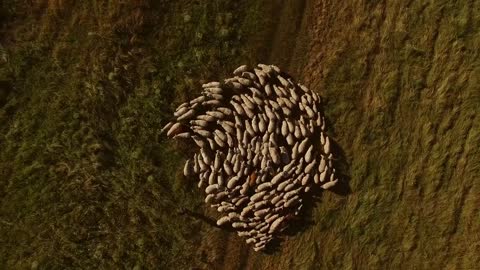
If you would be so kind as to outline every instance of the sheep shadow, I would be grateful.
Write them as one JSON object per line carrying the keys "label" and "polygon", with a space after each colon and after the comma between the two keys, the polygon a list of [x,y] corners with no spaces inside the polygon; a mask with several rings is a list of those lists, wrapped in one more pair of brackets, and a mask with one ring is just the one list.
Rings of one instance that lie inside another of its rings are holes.
{"label": "sheep shadow", "polygon": [[[282,235],[289,236],[294,236],[303,233],[311,227],[317,225],[313,217],[313,212],[317,206],[322,200],[323,192],[332,192],[340,196],[347,196],[353,192],[349,184],[351,179],[350,174],[350,165],[347,160],[345,152],[338,142],[330,136],[331,152],[333,155],[333,166],[335,169],[335,174],[339,180],[336,185],[326,190],[324,190],[317,185],[313,187],[310,193],[303,196],[303,207],[301,213],[294,219],[292,219],[288,227],[283,231]],[[272,255],[280,251],[282,243],[285,240],[280,237],[276,237],[268,244],[266,249],[262,252],[268,255]],[[327,125],[330,129],[332,134],[335,135],[333,124],[326,118]],[[323,115],[325,115],[322,108],[321,108]]]}

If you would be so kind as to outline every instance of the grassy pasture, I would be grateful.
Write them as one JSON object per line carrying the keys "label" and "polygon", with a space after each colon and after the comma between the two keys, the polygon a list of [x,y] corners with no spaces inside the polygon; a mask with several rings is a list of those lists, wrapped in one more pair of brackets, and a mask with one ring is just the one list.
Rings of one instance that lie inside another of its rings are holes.
{"label": "grassy pasture", "polygon": [[[480,4],[475,1],[271,1],[134,1],[4,0],[0,8],[0,269],[128,268],[132,269],[325,269],[475,269],[480,263],[480,149],[480,59]],[[300,221],[272,254],[255,254],[234,234],[210,227],[207,223],[180,213],[180,208],[203,214],[202,198],[194,183],[181,175],[182,164],[190,150],[188,145],[167,142],[158,132],[177,104],[198,94],[202,81],[222,78],[240,63],[272,62],[282,66],[325,98],[331,133],[345,154],[345,170],[352,192],[345,196],[327,192],[320,193],[306,210],[304,223]]]}

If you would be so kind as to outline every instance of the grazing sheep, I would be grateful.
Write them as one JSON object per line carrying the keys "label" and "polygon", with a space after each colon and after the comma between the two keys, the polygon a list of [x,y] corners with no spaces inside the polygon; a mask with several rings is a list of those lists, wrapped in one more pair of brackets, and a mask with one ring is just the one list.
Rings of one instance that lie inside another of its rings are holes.
{"label": "grazing sheep", "polygon": [[217,190],[218,190],[218,184],[211,184],[205,189],[205,193],[207,194],[211,194]]}
{"label": "grazing sheep", "polygon": [[[315,184],[326,190],[332,187],[339,181],[336,177],[330,139],[325,133],[326,124],[322,111],[321,98],[303,85],[297,83],[287,74],[274,65],[259,64],[253,69],[244,64],[233,70],[234,77],[225,79],[224,83],[212,82],[203,84],[200,96],[181,104],[173,113],[174,119],[166,124],[160,132],[170,138],[192,140],[199,151],[184,163],[183,172],[185,176],[198,178],[198,188],[205,188],[205,203],[217,209],[218,213],[227,213],[217,219],[217,226],[229,224],[237,231],[239,236],[247,238],[247,244],[253,244],[255,252],[265,249],[268,243],[285,228],[290,217],[298,215],[303,206],[303,199]],[[319,144],[314,141],[320,136]]]}
{"label": "grazing sheep", "polygon": [[182,125],[182,124],[178,122],[172,125],[170,123],[165,126],[165,127],[170,126],[169,130],[168,128],[167,136],[170,137],[176,134],[180,129]]}
{"label": "grazing sheep", "polygon": [[322,185],[321,184],[321,188],[326,189],[324,190],[329,189],[334,186],[335,186],[338,181],[338,179],[333,180],[335,181],[331,181],[326,183]]}
{"label": "grazing sheep", "polygon": [[246,65],[242,65],[238,67],[233,71],[233,74],[238,76],[244,72],[248,70],[248,66]]}
{"label": "grazing sheep", "polygon": [[307,151],[305,155],[305,160],[308,164],[309,163],[312,161],[313,157],[313,145],[310,145],[310,146]]}
{"label": "grazing sheep", "polygon": [[324,152],[327,156],[329,154],[331,149],[330,148],[330,142],[329,137],[326,137],[325,139],[325,143],[323,147]]}
{"label": "grazing sheep", "polygon": [[270,182],[271,182],[272,185],[277,185],[285,176],[285,172],[282,171],[280,172],[273,177]]}
{"label": "grazing sheep", "polygon": [[227,185],[228,190],[229,189],[233,189],[236,185],[239,180],[239,177],[237,176],[232,177],[228,182]]}

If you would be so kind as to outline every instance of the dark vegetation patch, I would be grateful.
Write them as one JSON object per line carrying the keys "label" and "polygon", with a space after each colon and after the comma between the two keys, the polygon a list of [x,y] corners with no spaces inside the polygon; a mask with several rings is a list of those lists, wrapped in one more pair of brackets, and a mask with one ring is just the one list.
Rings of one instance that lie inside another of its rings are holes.
{"label": "dark vegetation patch", "polygon": [[64,268],[131,268],[184,269],[196,262],[195,253],[203,223],[176,211],[183,208],[202,213],[201,199],[194,183],[180,174],[183,154],[190,146],[166,144],[159,131],[179,103],[198,94],[202,80],[214,80],[222,77],[240,63],[247,63],[255,57],[251,52],[256,43],[249,43],[249,39],[260,41],[254,27],[259,27],[265,20],[260,12],[248,13],[262,7],[255,1],[109,1],[7,1],[2,4],[2,44],[0,54],[0,150],[0,269],[39,267],[47,269]]}

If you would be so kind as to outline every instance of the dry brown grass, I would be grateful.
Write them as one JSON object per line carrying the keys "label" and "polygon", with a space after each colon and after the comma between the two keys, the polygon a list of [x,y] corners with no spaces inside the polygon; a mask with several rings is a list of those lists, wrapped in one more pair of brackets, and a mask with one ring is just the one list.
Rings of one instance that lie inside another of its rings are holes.
{"label": "dry brown grass", "polygon": [[[480,101],[478,92],[480,73],[478,67],[479,17],[472,2],[464,1],[435,3],[419,1],[359,1],[349,2],[327,1],[306,1],[312,18],[311,31],[312,41],[305,51],[289,53],[290,58],[298,53],[308,55],[308,65],[298,67],[299,63],[293,60],[288,68],[301,70],[302,78],[311,88],[320,92],[327,100],[326,112],[333,124],[331,132],[345,152],[349,166],[350,183],[353,193],[344,197],[325,191],[311,216],[314,224],[301,233],[287,239],[276,254],[270,255],[250,253],[246,266],[252,269],[440,269],[474,269],[479,263],[476,254],[480,253],[480,244],[478,220],[479,186],[476,180],[480,175],[480,153],[475,147],[479,142],[478,108]],[[224,262],[220,268],[237,269],[238,262]],[[277,58],[273,55],[271,62],[289,63],[285,54]],[[240,257],[244,249],[225,256],[231,258]],[[276,51],[293,51],[279,46]]]}
{"label": "dry brown grass", "polygon": [[[7,80],[15,87],[3,99],[0,112],[0,268],[147,268],[258,269],[474,269],[480,262],[479,194],[480,158],[479,94],[480,72],[478,55],[480,40],[479,2],[471,1],[286,1],[282,2],[236,1],[195,2],[191,1],[14,1],[19,6],[7,12],[17,14],[4,34],[9,62],[0,68],[0,80]],[[176,213],[179,206],[202,214],[201,195],[189,179],[181,177],[182,152],[189,152],[188,146],[166,144],[158,133],[176,104],[195,95],[201,80],[217,80],[239,63],[268,62],[278,64],[324,96],[332,134],[345,153],[346,171],[353,192],[345,197],[325,191],[306,211],[307,220],[296,227],[272,253],[256,254],[234,234],[209,227],[204,222]]]}

